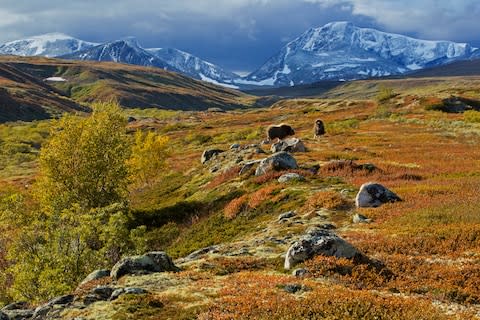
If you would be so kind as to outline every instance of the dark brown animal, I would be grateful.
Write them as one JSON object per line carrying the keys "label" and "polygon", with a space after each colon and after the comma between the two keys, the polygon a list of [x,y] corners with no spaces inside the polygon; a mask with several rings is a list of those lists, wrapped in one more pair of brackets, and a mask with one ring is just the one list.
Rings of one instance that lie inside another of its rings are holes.
{"label": "dark brown animal", "polygon": [[267,128],[267,139],[270,141],[277,139],[282,140],[288,136],[291,136],[295,134],[295,132],[291,126],[285,124],[282,124],[278,125],[273,125]]}
{"label": "dark brown animal", "polygon": [[322,120],[318,119],[315,121],[314,128],[314,138],[317,138],[325,134],[325,128],[323,123]]}

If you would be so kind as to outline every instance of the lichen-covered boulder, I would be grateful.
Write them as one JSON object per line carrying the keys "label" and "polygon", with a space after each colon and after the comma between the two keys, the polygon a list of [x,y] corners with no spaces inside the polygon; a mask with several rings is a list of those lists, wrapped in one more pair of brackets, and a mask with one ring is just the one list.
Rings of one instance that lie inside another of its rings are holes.
{"label": "lichen-covered boulder", "polygon": [[96,270],[90,273],[80,284],[81,285],[85,284],[91,281],[100,279],[106,277],[110,276],[110,270],[106,269],[102,269],[100,270]]}
{"label": "lichen-covered boulder", "polygon": [[287,152],[283,151],[274,154],[269,157],[262,160],[259,164],[254,175],[259,176],[265,174],[271,171],[276,171],[292,169],[297,169],[298,167],[297,163],[294,157]]}
{"label": "lichen-covered boulder", "polygon": [[271,152],[275,153],[278,152],[282,151],[293,152],[306,152],[306,148],[304,144],[300,139],[296,138],[286,138],[288,139],[280,140],[279,142],[272,144],[271,148]]}
{"label": "lichen-covered boulder", "polygon": [[355,201],[356,207],[378,207],[386,203],[399,201],[403,200],[400,197],[382,185],[381,184],[369,182],[362,185],[356,197]]}
{"label": "lichen-covered boulder", "polygon": [[297,173],[288,173],[284,174],[278,178],[278,182],[282,183],[286,183],[292,181],[305,181],[305,177]]}
{"label": "lichen-covered boulder", "polygon": [[318,255],[333,256],[338,258],[359,259],[364,258],[363,254],[357,249],[343,239],[338,236],[330,230],[319,229],[315,228],[307,232],[307,234],[289,248],[286,254],[284,265],[285,269],[290,269],[297,264]]}
{"label": "lichen-covered boulder", "polygon": [[180,269],[174,265],[170,257],[164,252],[158,251],[160,252],[151,252],[144,255],[139,256],[135,256],[125,257],[115,264],[111,271],[110,275],[115,281],[124,275],[129,274],[144,274],[156,272],[174,271],[178,271]]}

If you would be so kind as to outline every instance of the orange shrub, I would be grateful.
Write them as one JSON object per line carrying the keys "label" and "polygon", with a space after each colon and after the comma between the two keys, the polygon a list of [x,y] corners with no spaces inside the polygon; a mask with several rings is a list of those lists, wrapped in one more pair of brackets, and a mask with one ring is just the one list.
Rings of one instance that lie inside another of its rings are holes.
{"label": "orange shrub", "polygon": [[247,208],[248,196],[249,195],[244,195],[240,197],[233,200],[228,203],[224,209],[225,218],[226,217],[230,219],[234,219],[237,215]]}
{"label": "orange shrub", "polygon": [[346,210],[352,207],[352,203],[344,198],[338,193],[333,191],[321,191],[314,194],[309,198],[307,200],[304,206],[304,211],[308,211],[317,210],[323,208],[330,210]]}
{"label": "orange shrub", "polygon": [[231,168],[229,168],[229,169],[213,178],[205,187],[205,188],[210,189],[212,189],[228,181],[230,181],[237,177],[241,167],[235,166]]}

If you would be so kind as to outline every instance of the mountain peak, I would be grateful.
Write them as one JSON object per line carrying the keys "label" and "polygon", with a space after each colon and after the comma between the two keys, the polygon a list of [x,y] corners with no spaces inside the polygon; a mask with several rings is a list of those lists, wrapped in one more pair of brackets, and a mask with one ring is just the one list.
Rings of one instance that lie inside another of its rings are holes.
{"label": "mountain peak", "polygon": [[475,51],[469,44],[446,41],[436,41],[415,39],[404,35],[389,33],[370,28],[360,28],[347,21],[330,22],[322,27],[310,29],[289,43],[259,69],[247,77],[249,84],[265,84],[277,86],[285,86],[311,83],[323,80],[351,80],[372,77],[386,76],[405,73],[410,71],[444,64],[458,60],[469,59]]}

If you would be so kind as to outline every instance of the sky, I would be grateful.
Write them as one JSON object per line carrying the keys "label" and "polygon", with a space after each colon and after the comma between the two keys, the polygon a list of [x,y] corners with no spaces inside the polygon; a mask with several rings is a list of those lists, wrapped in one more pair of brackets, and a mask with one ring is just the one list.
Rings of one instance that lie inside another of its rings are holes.
{"label": "sky", "polygon": [[253,71],[289,42],[311,27],[319,27],[331,21],[350,21],[360,27],[368,27],[430,40],[450,40],[460,42],[468,42],[480,48],[480,1],[476,0],[248,0],[0,0],[0,43],[49,32],[62,32],[83,40],[98,42],[105,42],[128,36],[135,36],[143,47],[174,47],[188,52],[232,71],[241,72]]}

